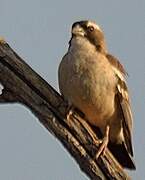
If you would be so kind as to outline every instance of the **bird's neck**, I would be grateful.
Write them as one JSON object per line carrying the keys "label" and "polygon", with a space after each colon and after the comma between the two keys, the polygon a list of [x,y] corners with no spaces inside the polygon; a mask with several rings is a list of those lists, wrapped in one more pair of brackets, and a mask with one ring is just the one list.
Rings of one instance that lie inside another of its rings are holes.
{"label": "bird's neck", "polygon": [[80,50],[78,51],[83,50],[85,52],[91,51],[94,52],[96,51],[96,47],[89,42],[86,38],[79,36],[75,37],[72,37],[69,43],[69,51],[75,51]]}
{"label": "bird's neck", "polygon": [[102,43],[101,41],[98,45],[97,43],[96,46],[97,51],[98,51],[104,54],[108,54],[107,53],[106,43],[102,41]]}
{"label": "bird's neck", "polygon": [[99,42],[99,44],[95,44],[95,45],[86,38],[84,37],[78,36],[76,37],[72,37],[70,41],[69,42],[69,51],[72,51],[83,50],[87,52],[89,51],[94,52],[96,52],[96,50],[99,52],[106,54],[107,54],[106,45],[104,41]]}

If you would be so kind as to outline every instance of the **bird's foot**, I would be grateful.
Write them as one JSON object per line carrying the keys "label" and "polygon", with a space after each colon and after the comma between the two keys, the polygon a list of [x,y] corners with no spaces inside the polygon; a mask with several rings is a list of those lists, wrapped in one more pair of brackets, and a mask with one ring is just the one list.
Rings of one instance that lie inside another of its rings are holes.
{"label": "bird's foot", "polygon": [[104,156],[106,150],[109,140],[109,126],[107,126],[106,129],[105,135],[103,139],[101,141],[100,139],[100,144],[101,144],[98,151],[95,156],[95,159],[98,159],[101,154]]}
{"label": "bird's foot", "polygon": [[69,105],[67,109],[66,119],[68,120],[71,116],[75,116],[76,115],[77,116],[78,115],[82,118],[86,117],[85,116],[84,113],[83,113],[78,109],[73,106],[74,105]]}
{"label": "bird's foot", "polygon": [[95,158],[98,159],[101,154],[104,156],[108,143],[108,138],[106,137],[104,137],[102,141],[101,139],[99,143],[101,144],[97,153],[96,154]]}
{"label": "bird's foot", "polygon": [[72,115],[73,115],[74,111],[74,107],[71,105],[69,105],[67,109],[66,118],[66,120],[69,120]]}

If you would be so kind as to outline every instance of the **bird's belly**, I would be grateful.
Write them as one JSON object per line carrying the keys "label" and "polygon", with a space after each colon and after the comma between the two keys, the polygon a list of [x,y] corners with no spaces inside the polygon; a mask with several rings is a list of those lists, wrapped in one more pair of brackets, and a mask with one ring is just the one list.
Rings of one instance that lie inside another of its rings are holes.
{"label": "bird's belly", "polygon": [[92,124],[98,126],[105,126],[106,123],[109,118],[113,113],[114,107],[114,101],[113,92],[112,94],[107,91],[109,91],[108,86],[103,85],[103,86],[101,89],[100,86],[102,86],[102,82],[98,81],[99,82],[93,82],[93,80],[89,78],[87,81],[86,77],[83,81],[83,77],[81,80],[76,78],[71,81],[70,90],[74,89],[74,91],[70,93],[69,98],[70,102],[84,113],[86,117],[89,121]]}
{"label": "bird's belly", "polygon": [[[110,81],[111,77],[113,81],[113,74],[109,73],[102,67],[95,67],[93,63],[90,63],[84,67],[89,67],[84,70],[82,66],[79,70],[76,68],[68,68],[69,73],[66,74],[65,79],[65,86],[61,88],[63,92],[62,93],[69,102],[82,111],[85,115],[87,120],[93,125],[100,127],[105,127],[114,110],[114,93],[112,90],[114,85],[113,85],[112,81]],[[102,68],[101,70],[99,69]],[[98,76],[96,75],[99,74]]]}

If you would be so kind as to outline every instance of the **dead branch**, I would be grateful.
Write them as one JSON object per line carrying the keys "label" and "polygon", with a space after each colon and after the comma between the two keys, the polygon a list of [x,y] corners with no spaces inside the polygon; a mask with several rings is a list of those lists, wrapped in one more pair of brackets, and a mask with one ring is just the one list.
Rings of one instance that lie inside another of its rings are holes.
{"label": "dead branch", "polygon": [[81,170],[87,174],[92,180],[96,180],[98,179],[102,180],[107,179],[122,180],[129,179],[128,175],[125,172],[116,161],[109,151],[105,152],[105,156],[100,156],[98,160],[94,159],[96,153],[98,149],[97,137],[87,122],[82,119],[75,111],[70,119],[66,120],[67,104],[57,92],[30,67],[23,61],[5,41],[1,40],[0,43],[0,82],[4,88],[0,97],[0,103],[20,103],[28,107],[36,116],[48,131],[52,133],[63,145],[75,159],[79,165]]}

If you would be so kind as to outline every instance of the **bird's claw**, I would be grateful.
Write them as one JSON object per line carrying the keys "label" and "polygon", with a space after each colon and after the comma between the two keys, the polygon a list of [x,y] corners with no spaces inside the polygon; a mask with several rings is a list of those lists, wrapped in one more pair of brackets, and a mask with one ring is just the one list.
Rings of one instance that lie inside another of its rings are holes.
{"label": "bird's claw", "polygon": [[102,154],[104,157],[105,153],[108,143],[108,137],[104,137],[102,141],[101,139],[99,142],[101,144],[98,151],[95,156],[95,159],[98,159],[101,154]]}
{"label": "bird's claw", "polygon": [[104,157],[105,153],[109,140],[109,126],[107,126],[106,129],[105,135],[103,139],[101,141],[100,139],[100,144],[101,144],[98,150],[98,151],[95,156],[95,159],[98,159],[101,154],[102,154]]}

